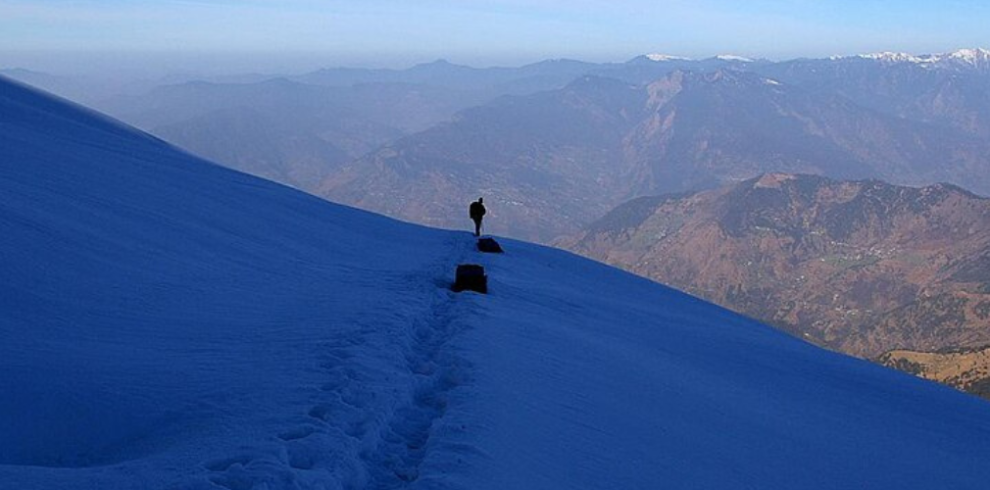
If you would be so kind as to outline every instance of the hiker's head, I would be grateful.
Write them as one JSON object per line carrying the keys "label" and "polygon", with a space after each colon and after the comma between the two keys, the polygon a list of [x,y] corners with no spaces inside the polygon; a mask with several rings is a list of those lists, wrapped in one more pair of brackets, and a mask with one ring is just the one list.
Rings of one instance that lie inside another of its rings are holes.
{"label": "hiker's head", "polygon": [[481,197],[479,197],[478,201],[479,203],[483,203],[483,198]]}

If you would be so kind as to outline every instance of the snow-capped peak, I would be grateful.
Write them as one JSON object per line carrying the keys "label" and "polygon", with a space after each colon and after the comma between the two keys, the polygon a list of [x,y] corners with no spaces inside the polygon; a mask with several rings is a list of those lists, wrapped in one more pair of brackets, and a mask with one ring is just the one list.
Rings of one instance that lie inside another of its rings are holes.
{"label": "snow-capped peak", "polygon": [[646,58],[652,61],[658,62],[669,61],[689,61],[690,58],[664,54],[657,53],[645,54]]}
{"label": "snow-capped peak", "polygon": [[[949,64],[955,66],[964,65],[976,67],[990,66],[990,50],[979,48],[974,49],[962,49],[948,53],[917,55],[895,52],[883,52],[859,55],[854,58],[873,60],[891,64],[900,63],[912,63],[927,66],[945,66]],[[843,57],[832,57],[831,60],[846,59]]]}
{"label": "snow-capped peak", "polygon": [[968,63],[973,64],[990,61],[990,50],[979,48],[974,49],[961,49],[942,56],[945,58]]}
{"label": "snow-capped peak", "polygon": [[750,63],[754,61],[752,59],[736,55],[725,54],[715,56],[716,59],[723,61],[733,61],[735,62]]}
{"label": "snow-capped peak", "polygon": [[857,56],[860,58],[895,63],[909,62],[912,63],[922,63],[927,60],[924,58],[915,56],[907,53],[895,52],[877,52],[879,53],[862,54]]}

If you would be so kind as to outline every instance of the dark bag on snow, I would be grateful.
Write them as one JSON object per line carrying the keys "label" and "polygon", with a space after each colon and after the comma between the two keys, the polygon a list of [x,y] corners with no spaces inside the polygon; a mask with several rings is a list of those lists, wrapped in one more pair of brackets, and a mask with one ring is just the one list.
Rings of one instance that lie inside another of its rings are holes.
{"label": "dark bag on snow", "polygon": [[503,253],[503,249],[502,249],[497,241],[492,238],[480,238],[477,242],[477,246],[478,250],[484,253]]}
{"label": "dark bag on snow", "polygon": [[455,282],[452,287],[454,292],[473,291],[487,295],[487,278],[483,266],[472,264],[462,264],[457,266]]}

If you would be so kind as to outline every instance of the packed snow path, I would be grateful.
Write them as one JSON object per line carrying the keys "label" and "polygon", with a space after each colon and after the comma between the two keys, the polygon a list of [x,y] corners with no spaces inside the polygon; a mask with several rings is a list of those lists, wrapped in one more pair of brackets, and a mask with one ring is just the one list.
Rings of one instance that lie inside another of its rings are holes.
{"label": "packed snow path", "polygon": [[[263,447],[246,448],[242,455],[206,462],[210,483],[234,490],[255,488],[259,485],[317,485],[319,479],[308,481],[298,475],[310,472],[348,475],[339,482],[344,489],[379,489],[404,488],[420,479],[420,466],[430,448],[434,427],[445,412],[449,394],[468,377],[466,362],[451,348],[451,341],[457,332],[466,326],[459,318],[469,318],[473,298],[450,292],[451,264],[467,256],[473,250],[473,239],[465,235],[449,235],[439,251],[440,260],[418,271],[392,275],[381,271],[367,275],[368,287],[378,288],[381,296],[403,298],[417,308],[396,308],[394,304],[382,304],[375,309],[390,314],[388,319],[368,318],[357,331],[343,339],[321,344],[322,356],[319,366],[325,375],[311,406],[298,424],[278,434],[282,447],[268,452]],[[382,345],[391,358],[368,363],[368,345]]]}
{"label": "packed snow path", "polygon": [[[0,488],[25,489],[499,489],[779,489],[942,488],[984,490],[990,474],[990,405],[947,388],[818,349],[695,298],[560,251],[507,240],[507,256],[477,256],[469,233],[426,229],[337,205],[198,160],[144,134],[0,79],[0,434]],[[490,295],[454,294],[449,289],[457,262],[481,262],[489,273]]]}

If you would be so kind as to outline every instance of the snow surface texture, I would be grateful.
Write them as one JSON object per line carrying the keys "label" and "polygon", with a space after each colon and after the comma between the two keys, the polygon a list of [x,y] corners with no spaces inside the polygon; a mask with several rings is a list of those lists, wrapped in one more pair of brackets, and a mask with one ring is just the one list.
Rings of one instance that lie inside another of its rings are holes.
{"label": "snow surface texture", "polygon": [[[427,489],[864,489],[985,489],[990,475],[990,405],[949,389],[812,347],[745,318],[649,281],[552,249],[504,239],[505,255],[480,255],[469,233],[422,228],[330,203],[196,159],[144,134],[0,79],[0,487],[7,489],[354,489],[404,488]],[[481,262],[491,278],[489,296],[448,291],[456,263]]]}

